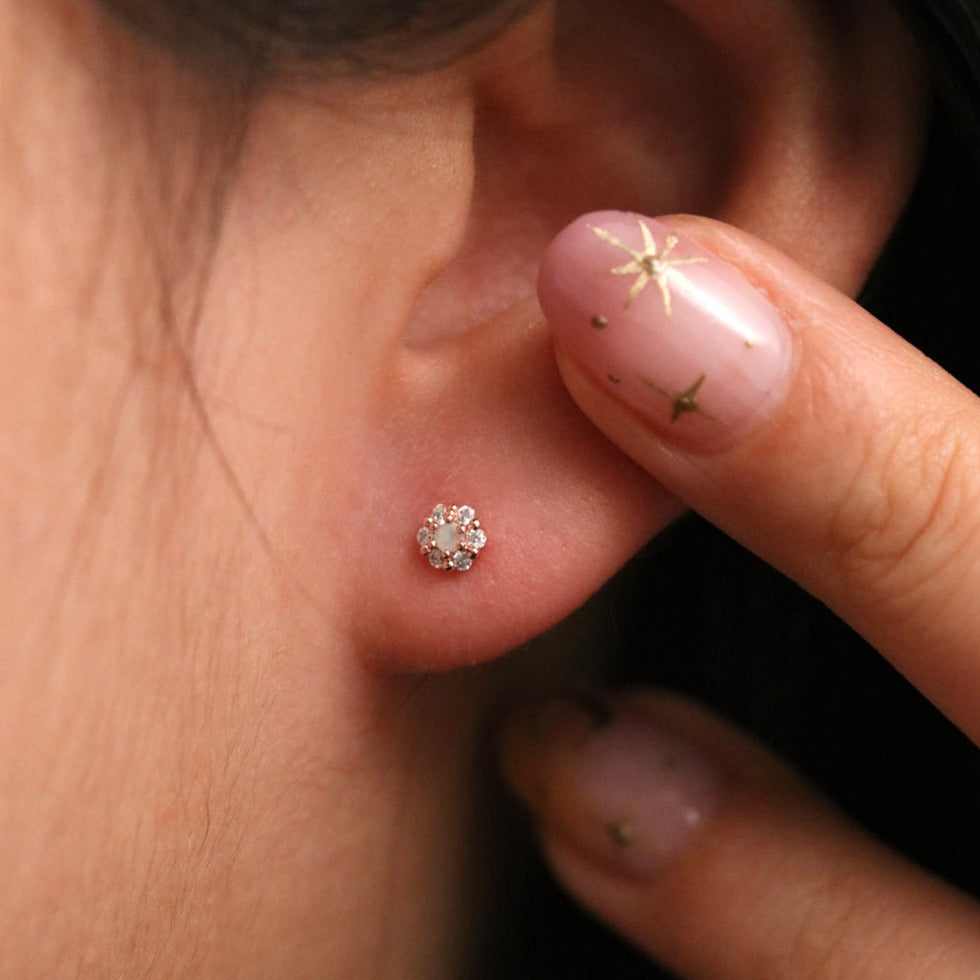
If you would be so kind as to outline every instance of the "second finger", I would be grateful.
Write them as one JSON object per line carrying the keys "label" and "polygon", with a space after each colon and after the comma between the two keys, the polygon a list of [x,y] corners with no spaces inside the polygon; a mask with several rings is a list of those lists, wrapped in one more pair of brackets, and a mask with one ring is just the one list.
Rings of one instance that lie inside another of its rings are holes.
{"label": "second finger", "polygon": [[727,980],[820,977],[901,980],[926,977],[975,978],[980,950],[980,913],[973,902],[868,838],[763,747],[697,706],[668,694],[644,691],[593,699],[552,699],[515,715],[503,730],[501,758],[506,777],[534,814],[542,844],[559,879],[582,903],[626,937],[684,977]]}

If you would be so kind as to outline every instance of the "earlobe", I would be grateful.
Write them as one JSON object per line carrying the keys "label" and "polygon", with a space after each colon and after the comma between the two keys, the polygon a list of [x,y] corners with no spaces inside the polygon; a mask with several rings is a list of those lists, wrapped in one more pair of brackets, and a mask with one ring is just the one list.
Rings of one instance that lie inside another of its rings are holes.
{"label": "earlobe", "polygon": [[[609,443],[581,415],[559,381],[548,336],[540,326],[538,309],[529,306],[521,316],[508,310],[485,328],[470,333],[437,354],[407,350],[399,379],[393,382],[373,428],[384,440],[370,465],[369,508],[393,534],[385,543],[383,569],[367,563],[360,568],[357,608],[358,645],[371,665],[385,670],[436,671],[473,664],[499,655],[549,628],[584,602],[655,532],[677,516],[679,504]],[[437,503],[472,506],[487,540],[465,575],[434,567],[417,534]]]}
{"label": "earlobe", "polygon": [[[537,90],[528,109],[508,72],[507,36],[499,39],[492,58],[484,57],[473,80],[475,180],[467,231],[456,254],[427,286],[406,325],[407,341],[393,352],[373,419],[367,502],[399,536],[386,542],[383,584],[373,566],[362,568],[356,599],[359,646],[384,669],[435,671],[491,658],[551,626],[595,591],[641,544],[676,516],[679,506],[591,428],[568,398],[558,378],[541,314],[532,295],[536,256],[549,237],[579,212],[610,207],[648,212],[696,210],[742,225],[845,290],[857,291],[894,224],[914,178],[926,111],[918,65],[892,12],[875,0],[858,4],[832,25],[825,5],[779,0],[727,5],[702,0],[646,5],[630,0],[615,0],[606,6],[585,5],[580,15],[601,19],[584,44],[539,14],[515,45],[516,71],[548,79],[552,108]],[[465,576],[433,569],[415,538],[434,503],[474,506],[489,539],[477,562]],[[465,330],[447,329],[437,321],[464,310]],[[564,99],[575,92],[589,94],[580,111],[570,111]]]}

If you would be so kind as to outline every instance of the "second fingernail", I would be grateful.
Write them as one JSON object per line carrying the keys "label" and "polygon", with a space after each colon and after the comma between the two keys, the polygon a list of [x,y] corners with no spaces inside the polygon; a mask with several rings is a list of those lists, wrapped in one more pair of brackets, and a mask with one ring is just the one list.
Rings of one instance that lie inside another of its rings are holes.
{"label": "second fingernail", "polygon": [[692,451],[712,451],[725,448],[759,421],[786,390],[792,364],[793,345],[790,330],[775,307],[734,268],[689,239],[654,219],[618,212],[600,212],[580,218],[557,236],[545,252],[539,277],[539,297],[560,348],[600,386],[641,415],[664,440]]}
{"label": "second fingernail", "polygon": [[651,877],[680,854],[714,809],[719,780],[715,767],[698,749],[676,734],[657,725],[647,711],[629,704],[607,708],[576,700],[555,699],[511,725],[504,741],[504,770],[517,791],[533,809],[546,834],[553,835],[611,873],[644,879]]}

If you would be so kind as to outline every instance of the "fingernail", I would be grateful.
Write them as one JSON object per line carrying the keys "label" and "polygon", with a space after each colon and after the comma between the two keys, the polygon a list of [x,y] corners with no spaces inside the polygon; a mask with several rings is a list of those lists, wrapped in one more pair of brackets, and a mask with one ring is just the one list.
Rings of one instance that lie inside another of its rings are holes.
{"label": "fingernail", "polygon": [[655,220],[623,212],[600,212],[580,218],[559,234],[546,249],[539,277],[539,298],[560,346],[594,381],[642,416],[662,439],[690,451],[718,451],[751,430],[785,394],[792,364],[793,345],[790,330],[776,308],[734,268],[688,238]]}
{"label": "fingernail", "polygon": [[701,751],[679,736],[660,727],[644,709],[628,704],[611,709],[604,717],[580,701],[560,699],[547,702],[536,713],[510,725],[504,739],[503,768],[515,789],[535,813],[545,832],[610,874],[644,880],[652,878],[683,852],[713,811],[718,794],[719,775]]}

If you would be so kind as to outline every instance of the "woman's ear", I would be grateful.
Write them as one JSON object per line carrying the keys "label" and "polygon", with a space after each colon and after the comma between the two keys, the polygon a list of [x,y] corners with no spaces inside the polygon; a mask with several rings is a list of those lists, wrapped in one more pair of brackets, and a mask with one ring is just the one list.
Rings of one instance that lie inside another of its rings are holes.
{"label": "woman's ear", "polygon": [[[301,261],[298,268],[319,272],[320,301],[271,292],[330,326],[328,337],[296,346],[295,363],[273,386],[297,375],[322,380],[323,418],[344,420],[341,429],[311,423],[298,441],[306,460],[291,463],[298,513],[280,521],[307,593],[322,601],[340,574],[351,583],[341,595],[357,645],[378,668],[440,670],[493,657],[546,629],[583,602],[651,535],[676,516],[678,505],[601,438],[572,404],[559,380],[533,290],[538,256],[552,235],[581,212],[617,207],[652,214],[685,210],[709,214],[746,227],[846,290],[857,291],[897,219],[915,176],[928,101],[921,67],[898,19],[881,0],[750,0],[734,5],[710,0],[581,0],[567,4],[541,4],[488,45],[443,72],[362,90],[339,111],[331,98],[290,109],[292,121],[266,138],[266,160],[313,162],[304,209],[293,208],[288,233],[306,228],[307,243],[293,246],[292,256],[344,252],[331,264]],[[474,507],[488,539],[469,572],[435,570],[421,553],[415,535],[436,502]]]}

